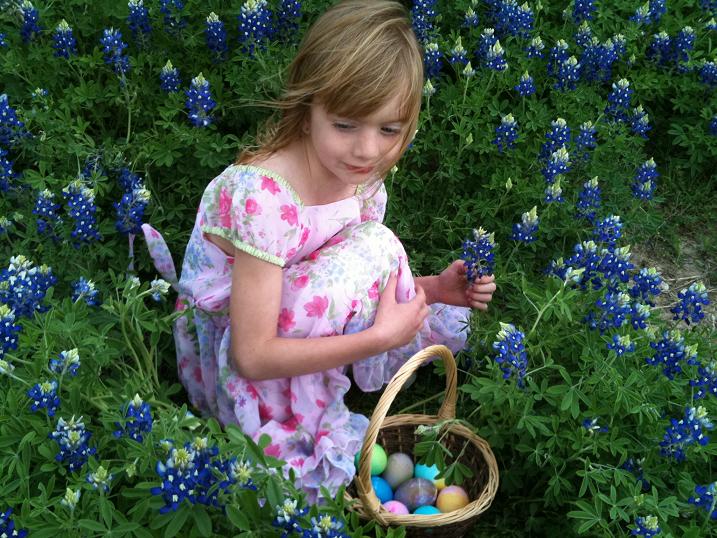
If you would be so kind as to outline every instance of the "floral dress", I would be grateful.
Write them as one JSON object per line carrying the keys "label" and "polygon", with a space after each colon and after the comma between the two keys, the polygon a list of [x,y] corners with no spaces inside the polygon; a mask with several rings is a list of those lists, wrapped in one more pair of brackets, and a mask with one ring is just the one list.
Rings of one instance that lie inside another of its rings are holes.
{"label": "floral dress", "polygon": [[[398,271],[397,300],[405,303],[415,295],[414,282],[402,244],[382,223],[386,202],[386,188],[360,190],[353,196],[327,205],[305,206],[289,183],[274,173],[254,166],[232,165],[212,181],[204,192],[178,281],[170,253],[160,234],[145,223],[143,230],[155,265],[164,278],[173,284],[178,292],[177,310],[188,310],[174,325],[179,375],[192,403],[205,415],[216,416],[222,424],[234,423],[255,440],[264,433],[272,437],[266,453],[286,461],[285,471],[294,468],[298,487],[305,489],[311,502],[321,499],[320,487],[325,485],[332,494],[355,475],[353,456],[359,450],[368,421],[366,417],[350,412],[342,400],[350,385],[346,367],[283,379],[251,381],[238,375],[230,356],[229,306],[233,258],[207,239],[207,232],[229,240],[235,247],[283,268],[283,283],[277,333],[281,337],[303,338],[347,334],[362,331],[373,323],[380,294],[391,272]],[[378,391],[411,355],[430,344],[444,344],[456,352],[464,347],[467,335],[469,309],[435,303],[423,328],[410,344],[357,362],[351,366],[353,380],[363,391]]]}

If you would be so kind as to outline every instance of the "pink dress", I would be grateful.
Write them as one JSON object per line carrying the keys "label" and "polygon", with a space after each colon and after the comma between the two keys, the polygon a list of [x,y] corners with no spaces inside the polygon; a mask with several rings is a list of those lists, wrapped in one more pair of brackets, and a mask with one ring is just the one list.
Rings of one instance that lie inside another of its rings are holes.
{"label": "pink dress", "polygon": [[[298,487],[304,488],[311,502],[319,501],[321,485],[333,493],[343,484],[349,484],[355,473],[353,457],[360,447],[368,421],[366,417],[350,412],[342,400],[350,385],[346,367],[296,377],[252,382],[238,375],[230,357],[230,326],[228,314],[233,259],[205,237],[208,232],[230,241],[235,247],[283,268],[283,285],[277,335],[295,338],[318,337],[359,332],[372,324],[380,294],[391,272],[398,269],[397,300],[404,303],[415,295],[414,283],[403,246],[395,235],[382,224],[387,194],[382,186],[327,205],[305,206],[288,182],[269,170],[243,165],[231,165],[208,185],[203,195],[183,263],[181,279],[177,281],[172,258],[160,234],[148,225],[142,226],[154,262],[161,275],[175,286],[179,294],[177,309],[189,311],[177,321],[174,329],[179,375],[192,403],[205,415],[216,416],[222,424],[234,423],[255,440],[264,433],[273,439],[265,452],[286,461],[285,471],[294,468]],[[353,381],[364,391],[378,391],[412,354],[431,344],[445,344],[455,352],[463,348],[467,336],[469,309],[435,303],[423,328],[410,344],[352,364]]]}

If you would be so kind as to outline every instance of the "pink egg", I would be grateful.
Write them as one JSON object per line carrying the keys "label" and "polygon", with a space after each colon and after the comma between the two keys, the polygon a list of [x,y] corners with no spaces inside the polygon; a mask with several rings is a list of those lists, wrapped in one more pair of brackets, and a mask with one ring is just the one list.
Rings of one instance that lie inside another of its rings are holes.
{"label": "pink egg", "polygon": [[405,515],[409,514],[408,508],[402,503],[398,501],[392,500],[386,502],[382,505],[385,509],[394,514],[401,515]]}
{"label": "pink egg", "polygon": [[459,510],[469,504],[470,500],[465,490],[458,486],[447,486],[439,492],[436,503],[437,508],[443,513]]}

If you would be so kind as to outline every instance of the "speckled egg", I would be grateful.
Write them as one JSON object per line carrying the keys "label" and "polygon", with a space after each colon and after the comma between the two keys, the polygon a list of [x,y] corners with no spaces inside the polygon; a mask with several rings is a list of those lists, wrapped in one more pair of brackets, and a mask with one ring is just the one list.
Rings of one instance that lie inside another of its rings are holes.
{"label": "speckled egg", "polygon": [[388,458],[386,468],[382,476],[389,484],[392,488],[396,488],[406,481],[413,477],[414,465],[411,457],[404,453],[393,453]]}
{"label": "speckled egg", "polygon": [[383,503],[383,507],[390,512],[394,514],[401,515],[407,515],[410,513],[407,507],[402,503],[395,500],[391,500]]}
{"label": "speckled egg", "polygon": [[[385,470],[387,463],[387,458],[386,453],[382,446],[378,444],[375,444],[372,451],[371,462],[371,475],[379,475]],[[354,460],[356,469],[358,473],[360,451],[355,456]]]}
{"label": "speckled egg", "polygon": [[381,503],[384,503],[392,500],[394,496],[393,491],[389,484],[382,478],[378,476],[372,476],[371,478],[372,486],[376,495]]}
{"label": "speckled egg", "polygon": [[401,485],[395,492],[395,499],[403,503],[411,512],[420,506],[433,504],[436,499],[437,494],[437,490],[432,481],[421,478],[412,478]]}
{"label": "speckled egg", "polygon": [[413,514],[418,515],[433,515],[441,513],[439,509],[434,506],[430,505],[425,505],[419,507],[414,510]]}
{"label": "speckled egg", "polygon": [[421,464],[416,464],[414,471],[414,476],[418,478],[422,478],[433,481],[439,491],[445,487],[445,479],[443,478],[436,480],[436,477],[439,473],[439,468],[435,465],[428,466]]}
{"label": "speckled egg", "polygon": [[459,510],[469,504],[470,500],[468,495],[464,489],[458,486],[446,486],[438,495],[436,505],[439,510],[443,513]]}

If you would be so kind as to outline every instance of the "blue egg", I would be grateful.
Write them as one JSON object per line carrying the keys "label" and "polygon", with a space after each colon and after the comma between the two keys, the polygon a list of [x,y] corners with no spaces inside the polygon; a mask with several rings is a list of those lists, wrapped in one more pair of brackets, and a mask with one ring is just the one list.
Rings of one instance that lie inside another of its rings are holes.
{"label": "blue egg", "polygon": [[382,478],[378,476],[372,476],[371,478],[372,486],[376,495],[381,503],[385,503],[393,499],[393,492],[390,486],[387,481]]}
{"label": "blue egg", "polygon": [[428,505],[424,505],[419,507],[414,510],[413,514],[420,515],[432,515],[441,513],[439,509],[434,506]]}
{"label": "blue egg", "polygon": [[423,478],[427,480],[433,481],[439,473],[439,469],[435,464],[431,466],[427,466],[422,464],[416,464],[414,471],[414,476],[417,478]]}

